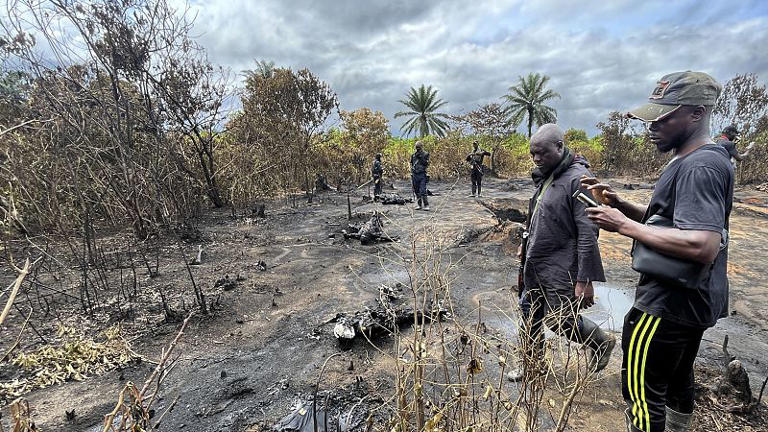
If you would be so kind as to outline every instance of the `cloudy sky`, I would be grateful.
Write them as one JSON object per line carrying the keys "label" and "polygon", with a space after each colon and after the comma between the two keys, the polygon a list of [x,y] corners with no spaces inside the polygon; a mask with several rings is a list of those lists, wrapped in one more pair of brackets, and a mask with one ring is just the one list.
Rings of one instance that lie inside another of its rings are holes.
{"label": "cloudy sky", "polygon": [[613,110],[625,110],[644,101],[659,77],[668,72],[687,69],[707,71],[723,83],[738,73],[756,72],[763,83],[768,79],[768,2],[761,0],[601,1],[507,0],[442,1],[274,0],[199,0],[191,3],[199,39],[213,61],[237,72],[253,67],[255,60],[273,60],[276,65],[298,69],[307,67],[336,90],[343,110],[365,107],[381,111],[391,120],[393,133],[397,134],[404,120],[391,118],[402,107],[398,102],[411,86],[433,85],[447,102],[444,113],[463,113],[489,102],[500,102],[500,96],[523,75],[535,71],[551,76],[550,86],[563,97],[551,103],[559,112],[560,125],[585,129],[593,135],[596,123]]}

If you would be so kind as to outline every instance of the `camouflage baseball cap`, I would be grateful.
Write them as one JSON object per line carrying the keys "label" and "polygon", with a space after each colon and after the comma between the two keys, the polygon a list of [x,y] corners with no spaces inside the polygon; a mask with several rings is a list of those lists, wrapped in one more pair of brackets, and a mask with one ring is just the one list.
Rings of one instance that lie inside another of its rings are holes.
{"label": "camouflage baseball cap", "polygon": [[647,122],[659,121],[672,113],[682,105],[696,106],[700,105],[713,106],[721,93],[722,87],[714,78],[703,72],[684,71],[667,74],[658,81],[657,85],[649,97],[649,103],[629,111],[628,117],[637,119]]}

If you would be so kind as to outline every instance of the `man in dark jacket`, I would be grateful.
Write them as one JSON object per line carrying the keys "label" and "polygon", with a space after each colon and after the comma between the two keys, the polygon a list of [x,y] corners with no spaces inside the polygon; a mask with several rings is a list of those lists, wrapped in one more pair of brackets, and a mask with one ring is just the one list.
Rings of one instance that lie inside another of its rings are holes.
{"label": "man in dark jacket", "polygon": [[417,141],[415,145],[415,152],[412,154],[410,163],[411,165],[411,170],[413,191],[417,198],[417,210],[430,211],[427,195],[427,169],[429,165],[429,153],[423,150],[423,144],[421,141]]}
{"label": "man in dark jacket", "polygon": [[[602,370],[607,364],[616,339],[603,331],[596,323],[579,314],[580,308],[593,306],[594,302],[593,281],[606,281],[598,245],[598,228],[590,221],[585,212],[586,205],[572,196],[580,188],[580,177],[589,174],[588,164],[584,158],[572,154],[564,145],[564,132],[555,123],[541,126],[531,139],[530,149],[533,160],[537,167],[532,174],[537,189],[529,205],[529,220],[523,269],[524,290],[521,294],[521,309],[524,321],[522,336],[528,338],[522,343],[526,350],[525,355],[537,360],[542,357],[543,323],[559,334],[584,345],[591,350],[589,367],[594,371]],[[512,380],[520,380],[525,372],[523,367],[519,367],[507,376]]]}
{"label": "man in dark jacket", "polygon": [[[634,305],[625,318],[622,337],[624,356],[622,367],[622,392],[628,407],[625,413],[628,430],[632,432],[684,432],[690,430],[694,403],[694,362],[705,329],[714,326],[719,318],[727,315],[728,299],[727,264],[727,231],[733,196],[733,171],[726,149],[713,142],[709,134],[710,115],[722,88],[712,77],[702,72],[687,71],[668,74],[660,79],[646,104],[630,112],[628,116],[647,122],[650,139],[661,152],[673,151],[674,157],[662,172],[648,206],[636,205],[619,197],[609,186],[589,177],[582,181],[605,206],[587,209],[590,218],[602,228],[632,238],[636,245],[642,243],[644,249],[657,252],[653,269],[642,265],[633,258],[633,265],[643,268],[637,288]],[[697,263],[702,270],[695,287],[681,286],[675,277],[683,269]],[[671,226],[654,226],[646,224],[651,218],[669,221]]]}
{"label": "man in dark jacket", "polygon": [[471,196],[474,197],[477,193],[477,196],[481,196],[481,186],[483,174],[483,160],[485,156],[491,156],[491,153],[479,148],[479,145],[476,139],[473,143],[473,151],[465,159],[471,164],[471,173],[472,191]]}
{"label": "man in dark jacket", "polygon": [[372,175],[374,186],[374,199],[380,196],[382,192],[382,183],[383,167],[381,161],[382,154],[377,152],[372,168]]}

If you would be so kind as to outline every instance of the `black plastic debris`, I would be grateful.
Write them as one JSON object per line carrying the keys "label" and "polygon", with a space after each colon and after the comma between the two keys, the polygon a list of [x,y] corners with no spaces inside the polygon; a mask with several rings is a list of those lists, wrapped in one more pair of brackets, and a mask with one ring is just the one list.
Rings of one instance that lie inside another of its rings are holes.
{"label": "black plastic debris", "polygon": [[328,431],[327,415],[322,408],[315,409],[313,402],[309,401],[300,403],[298,407],[290,414],[281,419],[272,429],[278,432],[324,432]]}

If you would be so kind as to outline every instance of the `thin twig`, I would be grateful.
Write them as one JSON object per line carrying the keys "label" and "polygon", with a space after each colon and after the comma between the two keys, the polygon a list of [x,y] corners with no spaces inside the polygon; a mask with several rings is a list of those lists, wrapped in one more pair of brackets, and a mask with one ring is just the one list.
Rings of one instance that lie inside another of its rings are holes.
{"label": "thin twig", "polygon": [[33,310],[30,306],[30,310],[25,321],[22,326],[20,331],[13,345],[10,347],[2,358],[0,358],[0,363],[4,362],[16,348],[20,342],[21,338],[26,327],[30,319],[33,312]]}
{"label": "thin twig", "polygon": [[17,269],[18,273],[19,273],[15,281],[12,285],[12,289],[10,293],[9,297],[3,310],[0,316],[0,326],[3,324],[15,300],[16,296],[23,281],[26,276],[29,272],[30,264],[29,258],[27,258],[24,265],[22,269]]}

